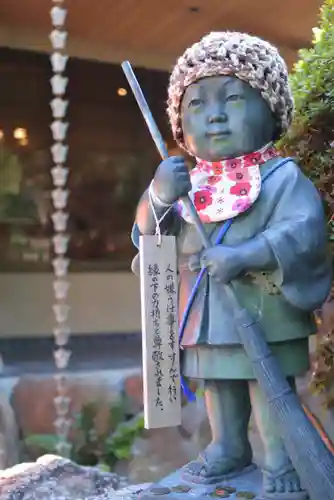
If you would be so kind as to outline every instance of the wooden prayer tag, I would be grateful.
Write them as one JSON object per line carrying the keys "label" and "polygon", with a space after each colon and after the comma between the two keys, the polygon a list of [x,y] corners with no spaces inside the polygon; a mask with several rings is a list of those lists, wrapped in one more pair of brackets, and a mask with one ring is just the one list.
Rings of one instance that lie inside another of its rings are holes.
{"label": "wooden prayer tag", "polygon": [[174,236],[161,236],[161,243],[158,247],[158,237],[149,235],[140,236],[140,273],[141,295],[142,338],[144,409],[145,429],[157,428],[181,425],[181,402],[178,327],[178,291],[176,241]]}

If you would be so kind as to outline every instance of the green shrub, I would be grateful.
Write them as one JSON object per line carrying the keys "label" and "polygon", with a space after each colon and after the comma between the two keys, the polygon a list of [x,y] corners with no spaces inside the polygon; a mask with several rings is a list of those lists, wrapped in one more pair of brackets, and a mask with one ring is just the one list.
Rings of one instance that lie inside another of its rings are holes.
{"label": "green shrub", "polygon": [[[319,27],[313,29],[314,36],[311,49],[300,49],[299,58],[290,75],[290,80],[295,101],[295,117],[289,132],[280,143],[279,147],[286,153],[297,157],[306,174],[315,182],[323,195],[328,216],[331,220],[334,209],[334,197],[333,188],[334,174],[333,170],[334,162],[334,29],[334,0],[326,0],[321,10]],[[330,238],[334,240],[334,229],[332,224]]]}
{"label": "green shrub", "polygon": [[[84,406],[81,411],[75,417],[73,428],[72,450],[71,459],[80,465],[89,466],[99,466],[106,470],[112,471],[118,461],[129,460],[131,457],[132,446],[137,436],[140,436],[144,429],[144,420],[141,414],[137,416],[129,418],[126,413],[124,404],[121,402],[118,404],[110,406],[108,430],[98,435],[95,422],[98,410],[98,403],[91,403]],[[43,453],[57,453],[56,448],[58,441],[56,434],[36,434],[27,436],[24,441],[26,446],[32,446]]]}
{"label": "green shrub", "polygon": [[[313,29],[313,39],[311,48],[300,50],[299,59],[295,65],[291,74],[290,79],[295,101],[295,117],[289,133],[279,142],[278,146],[286,155],[295,156],[304,171],[317,186],[323,197],[325,209],[328,220],[328,233],[331,244],[332,254],[334,249],[334,112],[334,0],[326,0],[321,9],[319,17],[319,26]],[[329,331],[323,338],[319,339],[317,357],[311,387],[314,391],[325,393],[327,406],[333,406],[334,400],[331,395],[331,390],[334,386],[334,362],[333,349],[334,331]]]}

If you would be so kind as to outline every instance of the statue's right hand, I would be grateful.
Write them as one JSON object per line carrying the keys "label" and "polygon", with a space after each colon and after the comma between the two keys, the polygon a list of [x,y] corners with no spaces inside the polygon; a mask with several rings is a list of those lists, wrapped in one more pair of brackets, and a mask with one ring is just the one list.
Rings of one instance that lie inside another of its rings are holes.
{"label": "statue's right hand", "polygon": [[191,190],[191,182],[188,168],[183,157],[179,156],[171,157],[161,162],[155,174],[152,187],[155,194],[163,203],[172,204],[182,197],[186,196]]}

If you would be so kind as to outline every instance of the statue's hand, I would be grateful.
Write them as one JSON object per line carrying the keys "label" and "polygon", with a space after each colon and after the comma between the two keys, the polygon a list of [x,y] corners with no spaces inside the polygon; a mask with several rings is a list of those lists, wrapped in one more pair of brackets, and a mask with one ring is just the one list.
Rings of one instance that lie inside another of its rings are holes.
{"label": "statue's hand", "polygon": [[234,248],[222,245],[219,245],[212,248],[204,250],[201,254],[200,257],[201,266],[207,269],[208,273],[218,281],[224,283],[228,283],[239,275],[243,271],[241,260],[238,256],[238,251]]}
{"label": "statue's hand", "polygon": [[189,257],[188,264],[189,270],[193,272],[200,271],[201,269],[200,254],[194,254]]}
{"label": "statue's hand", "polygon": [[153,189],[155,194],[163,203],[171,205],[178,200],[178,199],[187,195],[191,189],[191,182],[188,168],[183,157],[171,157],[161,162],[155,174],[153,184]]}

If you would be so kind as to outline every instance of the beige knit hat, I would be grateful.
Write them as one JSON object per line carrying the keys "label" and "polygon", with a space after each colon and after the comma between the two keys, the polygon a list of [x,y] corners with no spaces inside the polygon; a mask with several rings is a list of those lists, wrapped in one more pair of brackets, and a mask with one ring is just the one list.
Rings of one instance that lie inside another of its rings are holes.
{"label": "beige knit hat", "polygon": [[174,138],[180,147],[186,149],[184,142],[181,124],[180,106],[185,89],[192,83],[204,77],[218,75],[233,75],[248,83],[252,87],[259,90],[262,96],[269,105],[277,121],[280,135],[284,134],[291,123],[293,112],[293,99],[288,80],[288,69],[277,49],[269,43],[257,37],[242,33],[226,31],[210,33],[186,50],[184,54],[179,58],[170,78],[168,93],[168,106],[167,110]]}

